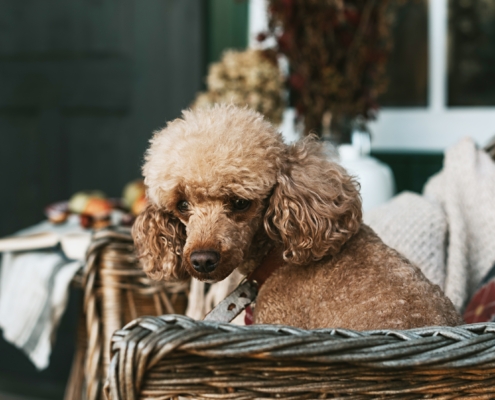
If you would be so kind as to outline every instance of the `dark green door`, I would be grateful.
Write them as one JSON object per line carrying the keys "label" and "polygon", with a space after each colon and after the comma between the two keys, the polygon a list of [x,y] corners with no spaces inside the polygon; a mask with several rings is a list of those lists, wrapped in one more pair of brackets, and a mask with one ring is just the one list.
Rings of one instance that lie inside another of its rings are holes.
{"label": "dark green door", "polygon": [[[153,130],[163,127],[166,121],[178,117],[182,109],[188,106],[201,86],[204,67],[204,26],[205,6],[203,0],[0,0],[0,237],[43,220],[43,207],[50,202],[66,199],[74,192],[83,189],[101,189],[111,196],[119,196],[125,183],[139,176],[143,154]],[[69,308],[59,329],[49,369],[39,373],[19,350],[0,339],[0,398],[5,392],[31,394],[30,398],[62,399],[74,349],[74,337],[80,308],[72,292]]]}
{"label": "dark green door", "polygon": [[201,86],[204,61],[204,5],[202,0],[52,0],[48,1],[0,0],[0,194],[0,235],[5,235],[43,219],[42,209],[49,202],[66,199],[75,191],[85,189],[100,189],[112,196],[120,196],[124,183],[139,176],[142,156],[152,132],[179,115],[181,109],[187,107]]}

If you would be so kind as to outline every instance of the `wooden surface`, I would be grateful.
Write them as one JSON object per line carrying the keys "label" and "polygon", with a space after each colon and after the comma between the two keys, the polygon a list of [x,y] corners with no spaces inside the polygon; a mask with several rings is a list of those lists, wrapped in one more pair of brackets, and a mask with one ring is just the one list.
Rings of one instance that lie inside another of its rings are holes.
{"label": "wooden surface", "polygon": [[2,0],[0,4],[0,111],[0,181],[4,195],[0,197],[0,237],[37,222],[43,217],[43,207],[50,202],[66,199],[76,191],[84,189],[100,189],[112,196],[120,196],[125,183],[139,176],[143,154],[153,130],[160,129],[166,121],[178,117],[181,109],[188,106],[201,85],[204,66],[204,2],[200,0],[120,0],[58,0],[29,2],[14,0]]}
{"label": "wooden surface", "polygon": [[[120,196],[124,185],[139,176],[144,151],[153,131],[179,115],[180,110],[187,106],[201,86],[204,67],[205,5],[204,0],[63,0],[37,1],[0,0],[0,206],[0,237],[38,222],[44,218],[43,207],[51,202],[66,199],[76,191],[84,189],[100,189],[112,196]],[[61,326],[49,369],[39,373],[21,352],[0,338],[0,391],[24,393],[46,399],[61,399],[74,350],[74,340],[80,296],[79,292],[73,296]]]}
{"label": "wooden surface", "polygon": [[232,49],[242,50],[246,48],[248,43],[248,20],[249,0],[207,0],[207,36],[206,55],[207,63],[216,62],[220,60],[222,54],[225,49]]}

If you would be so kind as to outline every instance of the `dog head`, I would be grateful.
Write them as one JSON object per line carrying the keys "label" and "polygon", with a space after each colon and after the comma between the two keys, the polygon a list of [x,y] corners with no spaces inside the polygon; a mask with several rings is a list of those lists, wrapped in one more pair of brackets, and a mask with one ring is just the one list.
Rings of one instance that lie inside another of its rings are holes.
{"label": "dog head", "polygon": [[138,218],[133,227],[134,241],[144,270],[154,279],[183,279],[190,276],[207,281],[220,281],[247,260],[255,239],[260,231],[283,248],[284,260],[294,264],[304,264],[338,252],[343,244],[358,230],[361,222],[361,203],[356,183],[342,168],[326,159],[319,144],[314,138],[308,138],[292,146],[285,145],[281,136],[261,115],[251,110],[230,105],[220,105],[207,110],[185,111],[182,118],[169,123],[166,128],[154,134],[147,152],[143,169],[149,201],[148,207]]}

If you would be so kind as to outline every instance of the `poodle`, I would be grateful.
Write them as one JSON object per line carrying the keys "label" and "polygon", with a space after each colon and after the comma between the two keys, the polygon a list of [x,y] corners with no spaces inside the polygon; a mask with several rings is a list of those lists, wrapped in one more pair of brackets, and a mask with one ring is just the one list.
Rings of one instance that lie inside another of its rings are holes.
{"label": "poodle", "polygon": [[254,323],[282,324],[308,329],[330,327],[360,330],[379,329],[403,329],[436,325],[456,325],[463,323],[450,300],[401,254],[385,245],[372,229],[362,223],[362,210],[358,184],[343,168],[325,156],[320,143],[312,136],[290,145],[284,143],[281,134],[257,112],[231,105],[218,105],[212,108],[184,111],[182,117],[171,122],[162,130],[155,133],[146,154],[143,169],[149,204],[133,225],[133,235],[139,259],[144,270],[151,278],[168,280],[194,278],[208,282],[216,282],[225,279],[236,269],[247,276],[260,265],[264,266],[267,257],[279,263],[260,288],[254,311]]}

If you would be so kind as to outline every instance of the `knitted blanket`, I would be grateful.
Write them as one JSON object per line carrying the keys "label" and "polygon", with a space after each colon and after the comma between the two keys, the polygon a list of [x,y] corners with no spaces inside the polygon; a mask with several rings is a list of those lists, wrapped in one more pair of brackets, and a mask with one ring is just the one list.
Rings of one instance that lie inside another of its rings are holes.
{"label": "knitted blanket", "polygon": [[365,220],[389,246],[393,247],[419,266],[427,277],[434,283],[439,285],[460,311],[495,261],[495,163],[485,151],[478,149],[472,139],[466,138],[447,150],[445,156],[443,169],[429,180],[425,186],[422,196],[410,193],[400,194],[386,204],[365,214]]}

